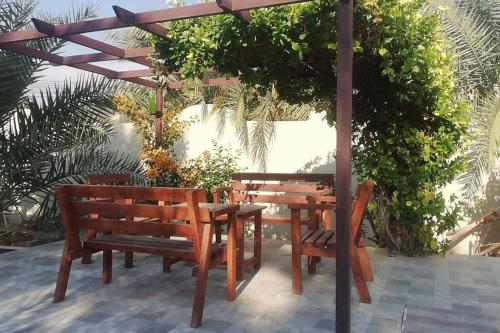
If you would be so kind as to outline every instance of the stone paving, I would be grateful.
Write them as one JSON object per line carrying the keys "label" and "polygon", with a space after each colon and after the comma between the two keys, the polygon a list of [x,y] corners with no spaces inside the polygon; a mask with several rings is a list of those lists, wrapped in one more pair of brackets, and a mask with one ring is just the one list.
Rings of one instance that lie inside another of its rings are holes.
{"label": "stone paving", "polygon": [[[172,267],[172,274],[161,273],[161,258],[153,256],[136,255],[135,268],[123,269],[123,254],[114,254],[113,282],[107,286],[101,283],[101,255],[94,255],[95,261],[89,265],[73,264],[66,301],[58,304],[51,303],[62,246],[61,242],[8,253],[0,254],[0,333],[51,332],[77,333],[86,332],[120,333],[229,332],[281,333],[320,332],[332,332],[334,325],[334,261],[326,259],[318,266],[318,275],[308,276],[304,268],[304,293],[299,296],[292,294],[290,272],[290,245],[285,241],[265,240],[263,249],[264,259],[263,267],[256,273],[248,274],[238,288],[239,295],[235,303],[225,301],[225,272],[219,269],[211,271],[203,322],[200,328],[192,330],[189,326],[195,281],[191,276],[191,265],[180,263]],[[359,303],[356,290],[353,286],[352,332],[395,332],[404,303],[408,310],[405,332],[500,332],[500,258],[469,257],[463,256],[412,258],[403,257],[389,258],[383,251],[371,249],[369,253],[377,280],[369,285],[373,301],[371,305]]]}

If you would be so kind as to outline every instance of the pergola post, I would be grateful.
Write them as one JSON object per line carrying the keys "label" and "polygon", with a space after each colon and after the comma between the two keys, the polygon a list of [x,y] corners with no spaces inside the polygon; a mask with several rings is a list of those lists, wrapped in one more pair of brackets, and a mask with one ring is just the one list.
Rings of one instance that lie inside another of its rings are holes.
{"label": "pergola post", "polygon": [[162,122],[162,118],[164,110],[163,88],[159,87],[156,90],[156,99],[155,128],[155,138],[156,145],[157,147],[160,143],[162,138],[163,127]]}
{"label": "pergola post", "polygon": [[351,249],[352,245],[351,224],[351,169],[352,99],[353,29],[353,0],[339,0],[339,5],[337,13],[338,52],[337,65],[337,110],[336,114],[337,138],[336,161],[336,198],[337,202],[336,213],[336,247],[337,251],[336,268],[336,333],[350,333],[351,325]]}

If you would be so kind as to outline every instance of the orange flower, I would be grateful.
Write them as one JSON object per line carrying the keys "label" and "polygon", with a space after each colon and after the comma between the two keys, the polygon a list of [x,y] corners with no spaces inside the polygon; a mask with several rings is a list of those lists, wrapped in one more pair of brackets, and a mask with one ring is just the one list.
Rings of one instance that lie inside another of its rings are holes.
{"label": "orange flower", "polygon": [[160,175],[159,171],[155,168],[151,168],[146,171],[146,176],[151,179],[155,179]]}

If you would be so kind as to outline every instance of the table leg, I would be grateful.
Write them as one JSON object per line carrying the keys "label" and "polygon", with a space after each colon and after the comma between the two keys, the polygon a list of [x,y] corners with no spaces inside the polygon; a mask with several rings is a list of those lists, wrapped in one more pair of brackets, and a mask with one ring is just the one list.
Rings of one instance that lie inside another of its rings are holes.
{"label": "table leg", "polygon": [[261,266],[261,262],[262,244],[262,211],[259,211],[259,213],[255,215],[255,220],[254,241],[254,250],[255,262],[254,267],[257,271]]}
{"label": "table leg", "polygon": [[237,265],[236,254],[237,250],[236,223],[236,217],[234,212],[228,215],[228,232],[227,255],[227,300],[231,301],[235,300],[236,296],[236,278],[237,270],[236,263]]}
{"label": "table leg", "polygon": [[237,254],[237,280],[241,280],[240,281],[244,279],[245,266],[244,257],[244,218],[238,216],[237,219],[236,229],[237,249],[236,248]]}

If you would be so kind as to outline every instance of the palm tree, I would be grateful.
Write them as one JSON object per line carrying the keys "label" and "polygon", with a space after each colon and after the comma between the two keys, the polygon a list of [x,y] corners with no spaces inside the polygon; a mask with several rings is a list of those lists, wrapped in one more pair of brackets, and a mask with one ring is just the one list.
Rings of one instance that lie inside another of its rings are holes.
{"label": "palm tree", "polygon": [[[36,216],[41,221],[49,221],[57,213],[53,189],[58,184],[72,182],[81,182],[84,175],[96,173],[118,172],[141,173],[140,163],[111,150],[108,146],[114,131],[110,118],[115,112],[110,97],[120,87],[117,83],[94,76],[83,76],[75,80],[52,86],[38,92],[31,90],[30,86],[37,82],[45,64],[39,60],[17,55],[4,51],[0,51],[0,203],[2,212],[12,206],[19,206],[25,199],[39,206]],[[0,0],[0,33],[24,29],[32,27],[30,19],[37,5],[36,0],[17,0],[9,2]],[[55,23],[61,23],[86,19],[95,16],[95,8],[91,5],[80,8],[75,8],[65,17],[45,15],[43,19]],[[43,39],[45,40],[25,42],[29,45],[50,52],[58,51],[66,43],[57,39]]]}
{"label": "palm tree", "polygon": [[458,82],[457,87],[465,98],[469,99],[473,108],[471,115],[471,133],[473,140],[467,156],[467,171],[459,179],[468,198],[472,199],[483,187],[488,174],[498,167],[498,160],[500,149],[500,88],[499,84],[500,72],[500,42],[498,38],[500,34],[500,0],[436,0],[430,3],[434,10],[440,12],[446,35],[450,43],[451,49],[455,52],[457,61]]}

